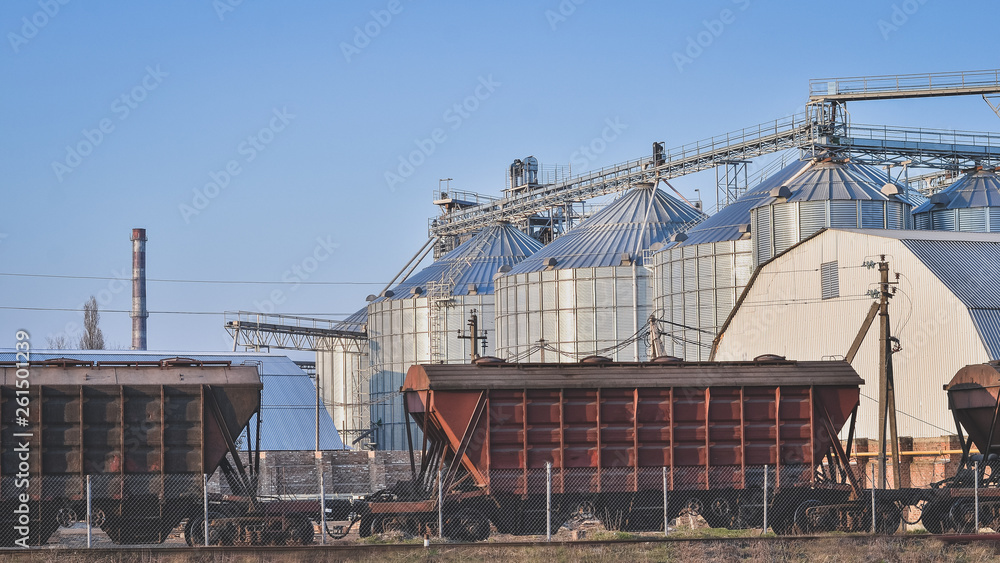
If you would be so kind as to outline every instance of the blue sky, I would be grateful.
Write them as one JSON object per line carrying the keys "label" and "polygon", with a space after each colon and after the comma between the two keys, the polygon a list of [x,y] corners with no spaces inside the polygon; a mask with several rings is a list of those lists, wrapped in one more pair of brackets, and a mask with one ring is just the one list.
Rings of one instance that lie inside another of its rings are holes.
{"label": "blue sky", "polygon": [[[272,285],[149,282],[149,310],[207,314],[150,314],[149,349],[214,350],[228,347],[221,311],[260,310],[313,315],[348,314],[364,305],[425,241],[437,179],[450,177],[453,188],[499,195],[509,162],[533,154],[544,164],[596,168],[647,155],[654,140],[674,146],[801,111],[810,78],[1000,68],[992,3],[879,0],[808,3],[719,0],[700,2],[480,2],[192,0],[166,3],[65,0],[9,0],[0,4],[0,67],[4,79],[0,91],[0,179],[5,206],[0,225],[0,273],[128,277],[131,228],[144,226],[148,233],[148,277],[156,279],[286,281]],[[0,347],[13,345],[17,328],[31,331],[35,346],[80,324],[79,312],[13,310],[8,307],[76,309],[92,294],[101,300],[103,331],[109,344],[129,347],[129,317],[130,288],[108,280],[0,276]],[[1000,121],[981,98],[855,103],[848,108],[856,122],[997,132]],[[711,171],[673,182],[686,196],[715,190]],[[578,150],[600,136],[610,120],[618,132],[601,153],[583,157]],[[422,150],[419,166],[400,171],[400,159]],[[302,285],[297,280],[351,285]]]}

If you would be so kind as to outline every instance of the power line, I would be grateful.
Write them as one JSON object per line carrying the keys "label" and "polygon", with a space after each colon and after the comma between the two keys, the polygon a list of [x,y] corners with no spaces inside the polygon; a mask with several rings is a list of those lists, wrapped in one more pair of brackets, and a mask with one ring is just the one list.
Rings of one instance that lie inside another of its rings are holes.
{"label": "power line", "polygon": [[[372,285],[377,286],[382,284],[376,282],[332,281],[303,281],[296,278],[295,280],[261,281],[233,280],[207,280],[173,279],[147,278],[146,282],[175,283],[212,284],[272,285]],[[64,279],[74,279],[130,282],[131,278],[99,276],[66,275],[48,274],[9,273],[0,273],[0,276],[17,277]]]}
{"label": "power line", "polygon": [[[82,312],[82,308],[61,308],[0,306],[0,310],[46,311],[57,312]],[[224,315],[225,311],[148,311],[149,314],[201,315]],[[274,313],[289,316],[348,316],[354,313],[323,313],[310,312],[306,313]],[[99,309],[99,313],[131,313],[131,310]]]}

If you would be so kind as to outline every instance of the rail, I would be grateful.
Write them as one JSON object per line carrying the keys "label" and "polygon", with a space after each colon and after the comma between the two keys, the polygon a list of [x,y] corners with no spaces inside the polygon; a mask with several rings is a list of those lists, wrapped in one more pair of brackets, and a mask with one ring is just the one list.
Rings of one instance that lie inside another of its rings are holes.
{"label": "rail", "polygon": [[865,77],[825,78],[809,80],[809,93],[811,101],[842,101],[872,99],[888,99],[914,97],[1000,93],[1000,70],[985,70],[936,73],[888,75]]}

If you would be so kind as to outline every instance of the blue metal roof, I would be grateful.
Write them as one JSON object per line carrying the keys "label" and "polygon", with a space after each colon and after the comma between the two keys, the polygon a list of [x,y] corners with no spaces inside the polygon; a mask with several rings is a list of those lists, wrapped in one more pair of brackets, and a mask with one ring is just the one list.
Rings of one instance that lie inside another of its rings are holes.
{"label": "blue metal roof", "polygon": [[[315,450],[316,408],[316,389],[311,378],[288,357],[248,352],[216,353],[136,351],[80,350],[61,350],[39,351],[32,350],[32,361],[39,361],[63,357],[95,362],[106,361],[153,361],[180,356],[205,361],[230,361],[232,365],[259,365],[263,384],[261,418],[261,449],[269,451],[286,450]],[[327,410],[323,407],[320,411],[320,447],[325,450],[345,448]],[[0,361],[15,361],[13,350],[0,350]],[[252,419],[249,427],[255,429],[256,419]],[[245,432],[242,443],[246,443]]]}
{"label": "blue metal roof", "polygon": [[1000,237],[993,241],[973,240],[931,240],[906,238],[901,241],[910,250],[970,309],[1000,309],[1000,260]]}
{"label": "blue metal roof", "polygon": [[686,232],[687,238],[681,245],[686,246],[696,244],[738,240],[745,235],[738,230],[741,225],[750,223],[750,211],[764,201],[771,199],[769,193],[772,188],[779,186],[809,164],[807,161],[796,161],[771,175],[757,186],[750,189],[737,200]]}
{"label": "blue metal roof", "polygon": [[[907,201],[904,197],[886,196],[880,191],[887,181],[886,176],[872,167],[851,163],[798,160],[770,176],[757,186],[749,190],[735,202],[727,206],[686,233],[688,237],[680,246],[706,243],[739,240],[745,235],[739,231],[739,225],[750,224],[750,211],[757,207],[773,203],[776,199],[769,194],[773,188],[784,186],[789,187],[790,195],[786,201],[841,200],[880,200]],[[906,193],[906,187],[896,183],[901,195]]]}
{"label": "blue metal roof", "polygon": [[[547,268],[545,262],[552,257],[556,260],[555,269],[617,266],[621,264],[623,253],[634,255],[637,248],[643,250],[658,242],[665,242],[671,235],[706,217],[701,212],[652,186],[647,187],[637,186],[614,202],[584,221],[578,226],[549,244],[513,268],[509,275],[543,270]],[[633,257],[641,264],[641,256]]]}
{"label": "blue metal roof", "polygon": [[368,318],[368,310],[366,306],[347,317],[334,326],[334,330],[341,330],[358,332],[362,332]]}
{"label": "blue metal roof", "polygon": [[[477,294],[492,294],[494,290],[493,277],[502,266],[514,266],[543,247],[541,244],[507,222],[501,222],[484,228],[471,238],[392,289],[393,293],[392,300],[410,298],[412,288],[419,287],[426,291],[428,283],[444,281],[444,276],[456,265],[458,275],[454,283],[452,295],[468,295],[470,284],[475,284]],[[380,297],[378,301],[385,299]]]}
{"label": "blue metal roof", "polygon": [[947,203],[941,204],[934,204],[929,201],[925,202],[913,210],[914,215],[938,210],[989,207],[1000,207],[1000,177],[992,170],[980,170],[967,174],[940,192],[948,197]]}
{"label": "blue metal roof", "polygon": [[[888,181],[887,177],[871,167],[850,163],[827,161],[814,163],[799,175],[783,184],[789,188],[791,194],[787,201],[792,202],[796,201],[875,200],[880,201],[891,200],[895,201],[899,198],[883,194],[881,190]],[[905,186],[896,184],[900,194],[905,193]],[[758,205],[763,205],[773,202],[775,198],[770,198]]]}

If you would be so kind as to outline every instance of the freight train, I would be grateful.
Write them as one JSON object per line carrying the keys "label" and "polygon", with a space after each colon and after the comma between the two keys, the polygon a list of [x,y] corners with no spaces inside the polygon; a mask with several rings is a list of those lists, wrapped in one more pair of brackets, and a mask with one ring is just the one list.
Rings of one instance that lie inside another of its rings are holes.
{"label": "freight train", "polygon": [[[177,358],[151,362],[92,362],[64,359],[28,364],[0,363],[0,546],[43,545],[59,525],[70,526],[88,515],[87,492],[89,476],[90,520],[118,544],[161,543],[183,520],[189,545],[205,543],[205,504],[209,503],[209,543],[311,543],[314,533],[311,521],[319,515],[319,502],[287,501],[262,502],[256,494],[259,455],[245,463],[234,441],[245,431],[253,439],[248,424],[259,411],[262,385],[257,367]],[[221,469],[234,496],[206,495],[206,477]],[[259,416],[255,436],[259,445]]]}
{"label": "freight train", "polygon": [[[974,495],[979,495],[979,525],[1000,525],[1000,460],[995,453],[1000,436],[1000,363],[964,367],[946,387],[964,452],[959,473],[928,488],[878,490],[877,501],[849,461],[862,380],[846,361],[799,362],[764,355],[753,362],[686,362],[669,357],[646,363],[617,363],[596,356],[575,364],[513,364],[486,357],[470,365],[416,365],[409,369],[403,388],[406,411],[423,433],[419,470],[411,460],[412,478],[351,505],[341,501],[330,516],[359,526],[360,536],[396,530],[411,534],[437,534],[439,516],[446,536],[469,541],[486,539],[493,528],[504,534],[540,534],[555,530],[580,511],[597,516],[608,530],[662,531],[667,522],[684,513],[700,515],[712,527],[747,528],[767,525],[779,534],[835,531],[897,532],[902,522],[922,522],[930,533],[975,531]],[[846,448],[837,436],[848,425]],[[972,444],[991,455],[971,454]]]}
{"label": "freight train", "polygon": [[[260,409],[261,380],[256,368],[178,358],[156,362],[94,363],[63,359],[28,366],[29,384],[19,384],[24,366],[0,364],[0,545],[43,544],[56,529],[87,517],[119,544],[159,543],[184,520],[185,537],[190,545],[211,544],[306,544],[314,542],[314,526],[325,510],[329,535],[342,539],[356,526],[361,537],[392,531],[470,541],[485,540],[493,531],[521,536],[555,530],[579,512],[597,516],[608,530],[655,531],[684,512],[700,515],[712,527],[745,528],[768,525],[778,533],[842,530],[893,532],[899,528],[907,507],[919,506],[924,526],[933,533],[975,529],[973,486],[978,479],[980,526],[1000,521],[1000,461],[995,454],[1000,437],[1000,364],[968,366],[946,388],[964,449],[962,469],[935,488],[880,491],[874,506],[849,461],[862,379],[843,361],[804,362],[769,356],[749,362],[686,362],[667,357],[644,363],[617,363],[595,356],[576,364],[515,364],[488,357],[467,365],[415,365],[408,371],[403,390],[409,425],[422,431],[419,445],[409,441],[411,478],[359,500],[295,501],[262,499],[258,493]],[[205,476],[221,469],[232,495],[205,494]],[[238,451],[236,439],[245,434],[248,448]],[[837,436],[847,426],[846,448]],[[973,444],[989,456],[970,454]]]}

